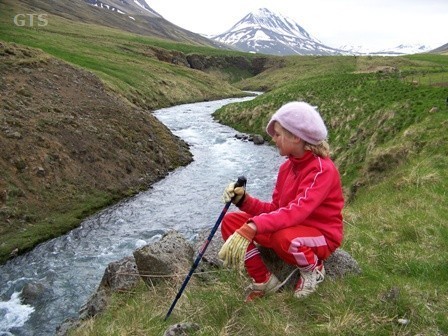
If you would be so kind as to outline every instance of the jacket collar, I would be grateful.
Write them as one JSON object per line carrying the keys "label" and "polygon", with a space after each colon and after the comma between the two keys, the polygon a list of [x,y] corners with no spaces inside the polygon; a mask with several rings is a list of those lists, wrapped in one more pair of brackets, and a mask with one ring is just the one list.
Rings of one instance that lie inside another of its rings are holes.
{"label": "jacket collar", "polygon": [[311,151],[307,150],[303,156],[299,158],[300,157],[295,157],[291,155],[288,156],[288,158],[294,166],[298,166],[302,165],[314,157],[314,155]]}

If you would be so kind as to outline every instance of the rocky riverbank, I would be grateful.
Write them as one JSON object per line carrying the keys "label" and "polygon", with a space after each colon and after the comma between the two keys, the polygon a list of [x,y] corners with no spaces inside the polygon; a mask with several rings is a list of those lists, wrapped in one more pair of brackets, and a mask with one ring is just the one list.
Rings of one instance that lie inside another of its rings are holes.
{"label": "rocky riverbank", "polygon": [[[80,310],[78,319],[70,319],[64,322],[57,330],[57,336],[66,336],[70,330],[77,327],[84,321],[101,313],[107,308],[112,292],[129,291],[136,287],[141,280],[150,288],[181,274],[187,274],[191,266],[208,235],[209,231],[205,230],[201,232],[193,243],[189,243],[186,238],[176,231],[171,231],[165,234],[159,241],[146,245],[135,250],[132,255],[111,263],[106,268],[102,279],[96,291]],[[337,249],[325,262],[326,278],[331,279],[341,278],[349,274],[361,274],[361,269],[356,261],[345,250]],[[200,276],[209,270],[223,267],[222,261],[217,257],[219,251],[224,241],[218,231],[210,243],[195,273]],[[262,248],[260,252],[268,268],[281,279],[285,279],[295,268],[282,262],[271,250]],[[165,335],[184,335],[185,328],[201,328],[193,323],[185,323],[181,325],[173,325],[166,331]],[[299,277],[298,271],[283,286],[293,288]]]}

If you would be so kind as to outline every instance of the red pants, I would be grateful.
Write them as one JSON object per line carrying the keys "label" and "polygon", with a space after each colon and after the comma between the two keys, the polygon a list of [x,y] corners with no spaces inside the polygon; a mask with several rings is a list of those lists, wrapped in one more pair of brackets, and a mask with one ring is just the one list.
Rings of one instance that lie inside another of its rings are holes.
{"label": "red pants", "polygon": [[[276,254],[287,263],[294,265],[305,271],[311,270],[315,268],[319,261],[324,260],[330,256],[331,252],[327,245],[326,240],[320,231],[314,228],[306,226],[294,226],[271,233],[265,234],[256,234],[254,240],[258,244],[267,248],[273,249]],[[255,244],[251,243],[246,251],[245,262],[246,268],[250,276],[257,282],[263,282],[268,271],[261,258]],[[243,212],[233,212],[225,214],[221,227],[222,237],[225,240],[252,217],[248,214]]]}

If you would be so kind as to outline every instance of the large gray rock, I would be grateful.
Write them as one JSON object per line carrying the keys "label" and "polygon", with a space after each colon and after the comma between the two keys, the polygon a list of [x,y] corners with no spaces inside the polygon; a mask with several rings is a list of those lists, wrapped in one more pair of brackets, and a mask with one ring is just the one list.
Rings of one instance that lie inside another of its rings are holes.
{"label": "large gray rock", "polygon": [[261,145],[265,143],[265,141],[263,137],[259,134],[254,134],[252,137],[252,139],[253,143],[257,145]]}
{"label": "large gray rock", "polygon": [[23,288],[21,296],[24,304],[28,304],[33,305],[37,299],[42,298],[48,297],[54,291],[50,288],[48,288],[43,284],[39,282],[31,282],[26,284]]}
{"label": "large gray rock", "polygon": [[144,246],[134,251],[134,256],[139,274],[146,283],[151,286],[161,282],[165,279],[180,274],[186,274],[191,267],[191,262],[194,252],[192,247],[182,235],[175,231],[171,231],[166,234],[157,242]]}

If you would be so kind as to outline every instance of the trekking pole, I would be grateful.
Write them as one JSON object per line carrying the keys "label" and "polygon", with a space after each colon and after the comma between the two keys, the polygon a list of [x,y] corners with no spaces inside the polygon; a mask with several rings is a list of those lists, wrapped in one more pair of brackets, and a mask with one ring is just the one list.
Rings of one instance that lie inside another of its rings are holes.
{"label": "trekking pole", "polygon": [[[196,269],[213,237],[219,226],[224,216],[231,205],[231,200],[225,204],[225,205],[222,211],[210,233],[207,239],[201,248],[187,276],[183,282],[181,287],[169,309],[169,310],[164,319],[166,321],[170,315],[176,304],[178,300],[181,296],[190,279],[192,275]],[[244,176],[240,176],[236,182],[235,187],[244,187],[247,181]]]}

